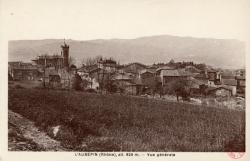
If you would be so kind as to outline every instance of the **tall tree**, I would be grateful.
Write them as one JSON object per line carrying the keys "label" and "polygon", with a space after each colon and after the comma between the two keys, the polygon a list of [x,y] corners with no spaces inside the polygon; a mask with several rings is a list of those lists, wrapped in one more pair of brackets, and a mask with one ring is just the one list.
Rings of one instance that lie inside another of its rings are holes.
{"label": "tall tree", "polygon": [[183,100],[189,101],[190,99],[191,88],[194,82],[192,80],[188,80],[184,78],[182,79],[180,79],[174,80],[168,83],[164,88],[164,93],[167,94],[172,94],[176,96],[177,100],[178,101],[179,101],[179,97],[182,97]]}

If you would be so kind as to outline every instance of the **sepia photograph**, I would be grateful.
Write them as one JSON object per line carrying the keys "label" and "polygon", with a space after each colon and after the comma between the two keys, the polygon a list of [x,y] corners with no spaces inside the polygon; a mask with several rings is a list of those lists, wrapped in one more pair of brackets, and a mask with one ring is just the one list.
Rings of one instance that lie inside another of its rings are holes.
{"label": "sepia photograph", "polygon": [[125,0],[75,0],[71,1],[47,0],[1,0],[3,10],[0,19],[3,23],[2,33],[6,47],[6,73],[6,101],[7,153],[12,152],[80,152],[73,155],[98,155],[111,156],[117,152],[130,152],[123,155],[134,157],[149,157],[161,155],[172,159],[181,152],[202,152],[211,156],[213,152],[226,153],[225,159],[244,159],[247,145],[246,140],[246,78],[247,28],[247,10],[250,5],[247,0]]}

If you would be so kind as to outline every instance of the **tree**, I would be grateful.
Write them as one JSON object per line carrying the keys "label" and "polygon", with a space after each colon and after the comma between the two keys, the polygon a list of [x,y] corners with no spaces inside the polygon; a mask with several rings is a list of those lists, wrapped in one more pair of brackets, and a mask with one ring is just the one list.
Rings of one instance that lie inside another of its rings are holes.
{"label": "tree", "polygon": [[174,64],[175,62],[172,58],[169,62],[169,64]]}
{"label": "tree", "polygon": [[202,63],[204,64],[197,64],[195,65],[197,69],[202,70],[202,71],[206,69],[206,64]]}
{"label": "tree", "polygon": [[168,83],[164,88],[164,93],[176,95],[177,101],[179,101],[179,97],[182,97],[183,100],[189,101],[190,99],[191,88],[193,81],[185,79],[177,79],[179,80],[174,80]]}
{"label": "tree", "polygon": [[79,74],[76,73],[74,78],[73,81],[72,88],[75,90],[82,90],[82,80]]}
{"label": "tree", "polygon": [[104,58],[100,55],[99,55],[95,57],[89,57],[82,59],[81,63],[86,65],[87,66],[91,66],[96,64],[101,60]]}

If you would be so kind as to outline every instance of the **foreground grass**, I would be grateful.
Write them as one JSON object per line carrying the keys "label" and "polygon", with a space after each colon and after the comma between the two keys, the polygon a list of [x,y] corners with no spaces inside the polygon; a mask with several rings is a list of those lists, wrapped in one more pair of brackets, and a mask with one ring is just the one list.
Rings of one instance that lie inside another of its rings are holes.
{"label": "foreground grass", "polygon": [[99,151],[245,151],[245,112],[232,110],[198,106],[171,102],[125,96],[113,95],[103,95],[75,92],[59,91],[35,89],[9,89],[9,108],[15,112],[19,113],[35,122],[38,127],[50,133],[49,128],[54,126],[61,125],[65,131],[55,139],[61,140],[62,144],[72,150]]}

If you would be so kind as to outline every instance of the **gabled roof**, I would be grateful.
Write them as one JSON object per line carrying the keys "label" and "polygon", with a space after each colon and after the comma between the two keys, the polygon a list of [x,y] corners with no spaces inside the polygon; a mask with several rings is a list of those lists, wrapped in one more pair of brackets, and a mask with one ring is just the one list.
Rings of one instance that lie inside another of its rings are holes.
{"label": "gabled roof", "polygon": [[156,70],[157,72],[161,70],[174,70],[174,68],[173,67],[165,66],[163,67],[157,68]]}
{"label": "gabled roof", "polygon": [[124,66],[127,67],[132,65],[136,65],[146,68],[146,65],[143,64],[138,62],[133,62],[135,63],[131,63]]}
{"label": "gabled roof", "polygon": [[93,64],[95,65],[83,66],[79,68],[78,67],[78,71],[83,72],[89,72],[98,68],[98,65],[97,64]]}
{"label": "gabled roof", "polygon": [[93,73],[101,70],[105,71],[103,69],[99,68],[95,68],[88,70],[89,73]]}
{"label": "gabled roof", "polygon": [[155,70],[153,69],[144,69],[139,72],[141,74],[148,73],[146,72],[154,74],[155,72]]}
{"label": "gabled roof", "polygon": [[192,81],[192,84],[199,85],[206,85],[207,83],[207,81],[201,80],[196,79],[196,78],[191,77],[187,80]]}
{"label": "gabled roof", "polygon": [[83,68],[78,68],[77,71],[79,72],[83,72],[87,73],[88,72],[86,68],[82,67]]}

